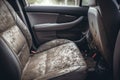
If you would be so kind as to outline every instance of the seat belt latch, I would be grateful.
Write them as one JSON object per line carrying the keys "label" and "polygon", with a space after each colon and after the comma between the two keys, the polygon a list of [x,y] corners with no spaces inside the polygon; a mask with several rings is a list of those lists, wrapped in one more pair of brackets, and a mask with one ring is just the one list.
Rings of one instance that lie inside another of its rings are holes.
{"label": "seat belt latch", "polygon": [[36,54],[37,52],[32,50],[31,53],[32,54]]}

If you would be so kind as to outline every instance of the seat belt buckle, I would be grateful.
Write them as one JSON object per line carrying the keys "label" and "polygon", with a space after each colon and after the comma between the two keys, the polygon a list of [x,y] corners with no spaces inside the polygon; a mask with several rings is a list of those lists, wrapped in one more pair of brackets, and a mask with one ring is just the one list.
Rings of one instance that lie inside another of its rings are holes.
{"label": "seat belt buckle", "polygon": [[95,52],[92,56],[92,57],[94,60],[97,55]]}
{"label": "seat belt buckle", "polygon": [[37,52],[32,50],[31,53],[32,54],[36,54]]}

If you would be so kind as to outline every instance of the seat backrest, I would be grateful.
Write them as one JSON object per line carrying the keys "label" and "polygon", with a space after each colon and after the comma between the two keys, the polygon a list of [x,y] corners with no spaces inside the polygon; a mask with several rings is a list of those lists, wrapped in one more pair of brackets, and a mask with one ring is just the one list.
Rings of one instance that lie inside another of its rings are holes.
{"label": "seat backrest", "polygon": [[13,9],[9,4],[8,2],[4,0],[0,0],[0,80],[20,80],[21,76],[21,74],[29,58],[31,45],[32,45],[32,39],[29,31],[22,21],[20,19]]}
{"label": "seat backrest", "polygon": [[93,43],[94,41],[93,45],[96,45],[92,47],[97,47],[97,48],[105,59],[107,60],[105,61],[108,61],[110,57],[110,54],[108,55],[104,53],[109,53],[110,52],[107,48],[109,47],[107,41],[107,39],[105,31],[102,20],[101,14],[98,6],[96,7],[90,7],[88,13],[88,17],[90,29],[90,34],[93,36],[91,36],[93,39]]}
{"label": "seat backrest", "polygon": [[114,52],[113,65],[113,70],[114,76],[114,80],[120,80],[120,30],[119,32],[116,43]]}
{"label": "seat backrest", "polygon": [[90,29],[91,34],[92,32],[93,39],[95,44],[102,55],[109,64],[110,65],[112,65],[113,59],[113,53],[115,45],[117,35],[118,33],[119,27],[118,23],[119,25],[119,12],[117,7],[113,1],[111,0],[98,0],[99,6],[100,7],[90,7],[88,14]]}

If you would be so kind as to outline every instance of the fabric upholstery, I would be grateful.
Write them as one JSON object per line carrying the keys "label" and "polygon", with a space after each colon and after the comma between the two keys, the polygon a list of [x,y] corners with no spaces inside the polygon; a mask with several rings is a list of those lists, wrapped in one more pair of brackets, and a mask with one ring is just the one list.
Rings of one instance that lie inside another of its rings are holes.
{"label": "fabric upholstery", "polygon": [[[4,1],[0,0],[0,11],[1,9],[0,14],[0,31],[1,35],[0,35],[1,37],[0,38],[2,38],[11,49],[16,56],[17,54],[17,58],[18,57],[20,61],[19,60],[21,67],[21,69],[24,68],[25,65],[29,57],[29,49],[26,39],[23,34],[22,32],[17,25],[16,22],[10,12]],[[25,57],[21,58],[21,56],[23,56],[26,55]],[[24,50],[22,49],[25,48]],[[23,59],[25,60],[20,60]]]}
{"label": "fabric upholstery", "polygon": [[99,5],[95,7],[90,7],[88,12],[88,16],[90,28],[90,32],[91,32],[93,38],[93,42],[96,46],[96,49],[99,50],[99,51],[102,55],[107,63],[108,63],[110,67],[112,67],[113,61],[113,55],[116,39],[119,29],[119,12],[117,8],[117,6],[112,0],[108,1],[102,0],[98,0]]}
{"label": "fabric upholstery", "polygon": [[107,36],[106,33],[105,29],[103,25],[102,16],[98,6],[96,7],[90,7],[88,13],[88,17],[90,29],[91,36],[92,34],[93,42],[92,47],[96,47],[99,52],[100,52],[106,61],[107,63],[111,63],[112,58],[110,57],[112,57],[111,53],[109,49],[109,45],[108,47],[109,42],[106,40],[108,40],[106,36]]}
{"label": "fabric upholstery", "polygon": [[30,33],[27,27],[22,21],[13,9],[6,0],[5,2],[6,4],[11,13],[11,15],[13,18],[16,24],[19,28],[25,37],[27,41],[29,48],[32,46],[32,38]]}
{"label": "fabric upholstery", "polygon": [[[8,10],[8,9],[5,4],[4,5],[2,1],[0,1],[0,32],[2,32],[15,25],[13,18],[11,16],[9,11]],[[7,24],[6,25],[6,23],[7,23]]]}
{"label": "fabric upholstery", "polygon": [[71,80],[69,79],[72,75],[72,80],[81,80],[85,79],[87,66],[82,56],[82,55],[76,45],[71,41],[63,39],[57,39],[44,44],[40,46],[38,50],[37,49],[37,54],[30,56],[30,50],[32,43],[32,41],[30,33],[28,29],[20,19],[12,8],[7,1],[3,0],[0,0],[0,45],[0,50],[2,51],[0,54],[0,79],[3,80],[40,80],[53,79],[53,78],[56,80]]}
{"label": "fabric upholstery", "polygon": [[[85,76],[86,72],[86,62],[85,64],[84,59],[81,54],[79,50],[76,46],[75,44],[68,40],[69,43],[63,44],[60,45],[60,46],[52,48],[46,51],[44,51],[33,56],[31,58],[29,61],[27,66],[24,72],[23,76],[23,80],[45,80],[55,77],[65,74],[75,71],[80,73],[79,74],[81,77],[82,78],[78,80],[82,80],[84,79],[86,75]],[[51,44],[49,43],[53,44],[53,42],[60,41],[68,41],[63,39],[61,40],[57,39],[59,40],[54,40],[47,43]],[[57,42],[56,46],[58,44]],[[73,78],[72,80],[74,80]]]}
{"label": "fabric upholstery", "polygon": [[72,42],[72,41],[64,39],[60,39],[58,40],[57,38],[56,40],[50,41],[42,45],[38,48],[37,52],[42,52],[46,50],[48,50],[55,47],[68,43]]}

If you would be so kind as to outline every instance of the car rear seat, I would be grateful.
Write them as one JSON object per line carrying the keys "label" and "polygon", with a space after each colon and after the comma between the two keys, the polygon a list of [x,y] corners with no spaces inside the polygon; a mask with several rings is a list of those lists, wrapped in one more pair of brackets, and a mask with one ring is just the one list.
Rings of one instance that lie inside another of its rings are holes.
{"label": "car rear seat", "polygon": [[50,41],[42,45],[38,48],[37,53],[31,56],[30,54],[30,50],[32,43],[32,39],[30,33],[25,25],[20,19],[8,2],[4,0],[0,0],[0,80],[49,80],[47,79],[54,80],[84,80],[86,76],[87,70],[87,66],[85,61],[82,55],[76,45],[72,41],[64,39],[58,39]]}

